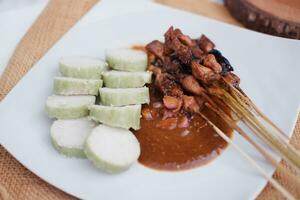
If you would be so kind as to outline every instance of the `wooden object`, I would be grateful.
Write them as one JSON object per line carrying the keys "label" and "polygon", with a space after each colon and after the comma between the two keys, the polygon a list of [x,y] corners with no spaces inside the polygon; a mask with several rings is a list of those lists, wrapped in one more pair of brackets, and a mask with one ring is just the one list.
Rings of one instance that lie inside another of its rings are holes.
{"label": "wooden object", "polygon": [[229,10],[232,15],[244,25],[248,28],[258,31],[278,36],[296,39],[300,39],[300,0],[225,0],[225,5]]}
{"label": "wooden object", "polygon": [[221,4],[212,2],[213,1],[207,0],[155,0],[156,2],[183,10],[187,11],[204,16],[215,19],[216,20],[225,22],[234,25],[238,26],[242,26],[242,24],[232,17],[229,11]]}

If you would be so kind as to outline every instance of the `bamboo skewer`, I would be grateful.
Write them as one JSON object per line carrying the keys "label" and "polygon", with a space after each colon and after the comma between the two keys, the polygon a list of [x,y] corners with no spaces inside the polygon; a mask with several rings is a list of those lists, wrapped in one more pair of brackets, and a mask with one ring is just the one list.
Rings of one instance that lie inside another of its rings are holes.
{"label": "bamboo skewer", "polygon": [[[210,109],[221,117],[229,126],[235,130],[248,142],[260,153],[264,156],[266,160],[272,164],[277,170],[277,171],[281,172],[289,177],[289,179],[292,179],[294,183],[300,186],[300,180],[295,178],[295,177],[291,172],[287,170],[276,161],[266,150],[261,147],[244,132],[229,116],[217,107],[215,108],[211,105],[208,103],[204,104]],[[255,132],[254,130],[250,128],[253,132]]]}
{"label": "bamboo skewer", "polygon": [[[243,121],[250,129],[251,130],[259,136],[268,146],[272,147],[273,144],[267,139],[260,135],[260,131],[257,127],[253,127],[252,124],[246,121]],[[287,163],[291,165],[296,172],[299,173],[299,171],[297,167],[295,167],[293,163],[284,155],[282,155],[282,157],[286,162],[287,160]],[[278,152],[277,150],[276,152]]]}
{"label": "bamboo skewer", "polygon": [[282,193],[282,195],[288,199],[293,200],[295,200],[295,198],[283,187],[274,179],[273,178],[268,176],[268,174],[257,162],[240,147],[236,144],[225,134],[208,119],[201,113],[199,113],[212,127],[225,141],[231,145],[246,159],[259,171],[263,177],[264,176],[272,185],[272,186]]}
{"label": "bamboo skewer", "polygon": [[[236,88],[229,84],[227,84],[230,88],[232,92],[233,97],[238,101],[238,103],[242,105],[245,109],[248,109],[249,107],[254,109],[254,110],[257,114],[259,116],[268,123],[281,134],[282,138],[288,142],[289,140],[289,139],[285,133],[277,126],[266,116],[263,114],[251,100],[248,96],[244,95],[238,90]],[[246,105],[249,104],[249,106]],[[245,103],[246,102],[248,103]]]}
{"label": "bamboo skewer", "polygon": [[[264,155],[264,152],[259,152],[263,154],[266,159],[271,163],[275,163],[276,165],[273,164],[276,168],[277,171],[283,173],[281,174],[285,174],[287,178],[288,179],[295,184],[299,186],[300,186],[300,179],[295,176],[290,171],[286,169],[281,165],[278,163],[265,151],[266,154]],[[253,129],[249,127],[251,131],[255,132],[257,130],[253,130]],[[270,157],[271,159],[267,158]],[[260,150],[258,149],[257,149],[258,151]],[[253,142],[255,143],[254,140]],[[257,144],[256,145],[259,147]]]}
{"label": "bamboo skewer", "polygon": [[288,141],[289,139],[285,133],[277,126],[266,116],[261,112],[258,108],[246,94],[242,93],[241,92],[241,91],[234,87],[230,84],[222,77],[222,78],[226,85],[227,86],[230,88],[234,97],[238,102],[246,107],[246,103],[245,102],[250,105],[250,107],[254,109],[256,113],[260,116],[267,122],[272,126],[280,133],[281,133],[284,138]]}
{"label": "bamboo skewer", "polygon": [[235,99],[228,93],[226,91],[222,91],[224,92],[223,98],[227,104],[227,105],[231,107],[231,109],[239,115],[245,123],[247,126],[257,127],[254,129],[258,131],[254,132],[259,136],[271,147],[276,151],[293,166],[298,173],[300,172],[300,155],[298,151],[291,145],[285,140],[283,139],[281,134],[274,134],[275,130],[276,129],[271,130],[267,127],[262,124],[261,123],[255,116],[246,109],[239,105]]}
{"label": "bamboo skewer", "polygon": [[272,158],[272,156],[268,153],[261,147],[252,140],[240,127],[236,125],[236,123],[225,113],[220,109],[208,103],[204,104],[210,109],[220,116],[229,126],[235,130],[246,140],[265,157],[267,161],[269,161],[272,165],[280,170],[284,169]]}
{"label": "bamboo skewer", "polygon": [[266,130],[260,126],[257,126],[257,122],[253,121],[250,117],[250,119],[246,117],[246,120],[244,117],[242,120],[250,129],[251,127],[253,131],[254,129],[257,136],[258,135],[261,139],[278,153],[299,173],[299,161],[300,161],[297,157],[297,154],[293,154],[296,153],[289,150],[292,150],[285,144],[284,144],[277,138],[272,135],[268,134],[265,134]]}
{"label": "bamboo skewer", "polygon": [[[240,105],[235,98],[230,95],[223,87],[219,87],[219,92],[212,92],[212,94],[223,100],[226,105],[230,107],[233,112],[243,121],[244,121],[247,126],[251,127],[255,127],[256,132],[255,133],[277,152],[286,160],[290,163],[290,165],[300,174],[300,155],[298,151],[291,145],[288,142],[283,136],[282,134],[278,132],[276,128],[271,128],[274,130],[270,130],[270,127],[266,127],[265,124],[262,124],[254,113],[250,111],[249,107],[245,106],[245,104]],[[237,97],[238,101],[241,99]],[[229,85],[231,84],[226,84]]]}
{"label": "bamboo skewer", "polygon": [[280,165],[273,159],[271,155],[270,155],[261,147],[252,140],[240,127],[236,125],[237,124],[228,117],[225,113],[214,108],[211,105],[207,104],[205,105],[212,110],[220,116],[229,126],[235,130],[256,149],[266,158],[266,160],[270,162],[274,167],[278,168]]}

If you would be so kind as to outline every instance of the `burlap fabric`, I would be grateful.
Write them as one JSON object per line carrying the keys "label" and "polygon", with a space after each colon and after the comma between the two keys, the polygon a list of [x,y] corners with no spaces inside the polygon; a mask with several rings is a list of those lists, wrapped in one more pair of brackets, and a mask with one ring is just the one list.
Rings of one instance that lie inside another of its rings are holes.
{"label": "burlap fabric", "polygon": [[[11,59],[6,70],[0,79],[0,98],[1,100],[24,75],[53,45],[57,40],[75,24],[77,20],[89,10],[98,0],[51,0],[41,15],[44,19],[39,19],[33,24],[32,29],[25,35],[29,38],[24,38],[16,48],[16,53]],[[0,145],[0,200],[3,199],[35,199],[43,200],[68,199],[76,199],[45,182],[24,167],[17,161]],[[209,3],[205,0],[161,0],[159,2],[187,10],[237,25],[239,25],[221,5]],[[283,174],[276,172],[273,176],[300,200],[300,187],[292,182]],[[283,197],[274,189],[268,184],[264,189],[257,199],[261,200],[270,199],[282,199]],[[297,149],[300,149],[300,117],[299,117],[291,142]],[[284,163],[280,163],[288,170],[289,170]]]}

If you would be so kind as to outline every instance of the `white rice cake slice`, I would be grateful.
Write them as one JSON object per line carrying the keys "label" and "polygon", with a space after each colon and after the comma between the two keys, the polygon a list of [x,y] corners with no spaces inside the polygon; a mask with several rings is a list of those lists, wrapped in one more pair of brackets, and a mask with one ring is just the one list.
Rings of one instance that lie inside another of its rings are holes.
{"label": "white rice cake slice", "polygon": [[64,96],[52,95],[47,98],[46,105],[46,110],[50,118],[67,119],[71,119],[83,117],[88,115],[89,111],[88,107],[91,105],[95,104],[95,96]]}
{"label": "white rice cake slice", "polygon": [[145,87],[137,88],[108,88],[104,87],[106,88],[101,88],[99,89],[100,95],[100,100],[102,105],[106,105],[119,106],[127,105],[140,104],[149,103],[150,100],[149,95],[149,88]]}
{"label": "white rice cake slice", "polygon": [[109,106],[98,105],[94,105],[90,107],[90,117],[94,120],[114,127],[118,127],[126,129],[132,128],[136,130],[140,128],[141,106],[142,105],[119,106],[121,107]]}
{"label": "white rice cake slice", "polygon": [[152,74],[153,73],[148,71],[142,72],[131,72],[119,71],[111,70],[113,71],[108,71],[103,73],[103,79],[105,87],[112,88],[134,88],[143,87],[146,83],[151,83]]}
{"label": "white rice cake slice", "polygon": [[61,153],[67,156],[72,157],[85,157],[84,148],[85,141],[87,137],[91,132],[93,129],[97,124],[93,121],[86,117],[84,118],[72,119],[62,120],[58,120],[54,121],[51,127],[50,133],[52,142],[55,148]]}
{"label": "white rice cake slice", "polygon": [[59,69],[61,74],[66,77],[80,78],[89,79],[99,79],[101,78],[101,74],[102,72],[107,70],[109,65],[105,62],[99,59],[91,57],[77,56],[69,56],[67,57],[62,57],[59,62]]}
{"label": "white rice cake slice", "polygon": [[87,138],[85,146],[85,153],[88,159],[90,159],[95,165],[97,167],[108,173],[117,173],[123,171],[127,169],[136,162],[140,154],[140,147],[139,143],[134,134],[127,130],[119,128],[115,128],[104,125],[100,125],[95,128]]}
{"label": "white rice cake slice", "polygon": [[139,71],[145,71],[147,67],[147,55],[144,51],[135,50],[127,48],[120,48],[118,49],[109,49],[105,51],[106,60],[111,68],[122,71],[132,71],[130,72]]}
{"label": "white rice cake slice", "polygon": [[55,77],[54,80],[54,93],[58,95],[98,95],[98,91],[101,86],[102,88],[103,82],[101,79],[82,79],[66,77]]}

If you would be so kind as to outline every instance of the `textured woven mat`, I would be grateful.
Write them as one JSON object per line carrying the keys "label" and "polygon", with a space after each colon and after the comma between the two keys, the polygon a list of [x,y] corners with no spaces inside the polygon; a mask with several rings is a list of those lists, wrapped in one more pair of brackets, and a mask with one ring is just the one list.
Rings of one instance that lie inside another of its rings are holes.
{"label": "textured woven mat", "polygon": [[[0,80],[0,101],[35,63],[39,60],[72,25],[95,4],[97,0],[51,0],[49,4],[42,14],[48,20],[37,20],[33,25],[34,30],[39,32],[31,31],[26,34],[31,37],[28,39],[23,39],[16,49],[17,54],[10,61],[8,66]],[[14,200],[23,199],[56,200],[75,199],[75,198],[61,191],[45,182],[24,167],[17,161],[0,145],[0,199],[10,199]],[[207,0],[161,0],[159,2],[187,10],[233,24],[239,25],[221,5],[209,3]],[[274,176],[277,180],[287,188],[300,200],[300,187],[291,184],[284,175],[276,172]],[[274,189],[268,184],[264,189],[257,199],[261,200],[270,199],[282,199],[283,197]],[[300,116],[298,120],[291,142],[297,149],[300,149]],[[44,35],[44,31],[49,34]]]}

